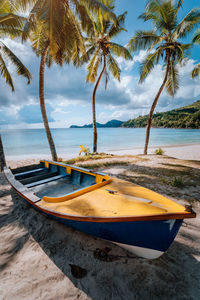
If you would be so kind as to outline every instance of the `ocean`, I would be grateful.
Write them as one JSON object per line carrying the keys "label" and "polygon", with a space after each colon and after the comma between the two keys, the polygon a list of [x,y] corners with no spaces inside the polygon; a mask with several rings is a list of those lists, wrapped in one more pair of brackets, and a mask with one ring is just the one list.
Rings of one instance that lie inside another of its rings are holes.
{"label": "ocean", "polygon": [[[17,129],[15,130],[2,130],[0,133],[2,135],[2,139],[6,156],[37,155],[46,155],[50,154],[49,148],[44,129]],[[98,152],[110,152],[128,150],[140,148],[144,146],[146,128],[98,128]],[[80,149],[80,144],[89,147],[92,151],[92,129],[75,129],[67,128],[55,129],[52,129],[52,133],[56,146],[58,156],[66,155],[67,156],[77,156]],[[150,142],[149,147],[169,146],[178,145],[195,144],[200,143],[200,129],[179,129],[157,128],[152,128],[151,131]]]}

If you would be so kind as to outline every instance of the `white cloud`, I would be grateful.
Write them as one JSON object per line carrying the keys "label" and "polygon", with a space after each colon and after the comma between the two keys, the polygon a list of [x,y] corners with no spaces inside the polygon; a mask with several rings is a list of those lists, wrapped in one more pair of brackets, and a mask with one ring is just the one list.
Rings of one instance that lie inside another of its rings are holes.
{"label": "white cloud", "polygon": [[[143,84],[138,84],[139,77],[138,72],[138,63],[142,62],[146,55],[146,51],[141,51],[136,55],[134,55],[132,61],[126,61],[122,59],[117,59],[122,69],[121,78],[120,83],[110,75],[110,79],[108,83],[108,89],[105,91],[103,80],[98,89],[96,97],[96,102],[98,107],[97,114],[97,118],[99,122],[105,122],[111,119],[119,119],[124,120],[148,113],[152,102],[163,80],[163,71],[161,65],[156,66]],[[71,65],[66,65],[61,68],[55,64],[51,69],[45,69],[45,96],[47,104],[52,108],[50,116],[57,122],[67,120],[67,124],[86,123],[90,122],[92,92],[95,85],[85,83],[86,68],[76,69]],[[12,69],[12,74],[15,85],[16,92],[12,93],[1,77],[0,80],[0,87],[1,91],[0,106],[3,123],[10,122],[12,113],[15,117],[15,122],[20,121],[18,117],[18,113],[24,106],[39,105],[38,86],[39,60],[32,51],[29,44],[22,45],[19,41],[12,41],[5,38],[5,42],[20,58],[32,72],[33,80],[30,86],[26,86],[26,80],[20,77],[16,76]],[[200,79],[191,79],[190,73],[195,64],[195,60],[189,59],[182,68],[179,68],[180,74],[180,88],[174,99],[164,91],[160,97],[156,111],[163,111],[189,104],[197,100],[200,94]]]}
{"label": "white cloud", "polygon": [[125,60],[124,58],[120,57],[116,59],[121,69],[123,69],[125,71],[130,71],[132,70],[136,62],[142,63],[147,55],[147,51],[145,50],[140,50],[138,54],[137,55],[133,55],[133,59],[131,60]]}

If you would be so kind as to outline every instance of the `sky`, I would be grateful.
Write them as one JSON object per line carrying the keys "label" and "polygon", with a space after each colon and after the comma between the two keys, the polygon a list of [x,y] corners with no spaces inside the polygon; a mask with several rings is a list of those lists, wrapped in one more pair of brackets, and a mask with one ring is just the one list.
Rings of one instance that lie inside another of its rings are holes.
{"label": "sky", "polygon": [[[155,96],[162,82],[163,76],[162,64],[158,64],[147,78],[143,84],[139,84],[139,68],[146,55],[146,51],[140,51],[133,54],[133,61],[118,60],[121,70],[121,81],[119,82],[110,75],[107,90],[105,90],[105,83],[102,81],[97,92],[96,98],[97,112],[97,122],[104,123],[110,120],[115,119],[125,121],[148,113]],[[82,68],[76,69],[71,65],[65,65],[61,68],[54,64],[50,69],[45,69],[45,95],[47,112],[49,121],[52,128],[66,128],[73,124],[80,125],[92,123],[92,92],[95,85],[86,83],[85,79],[86,75],[86,64]],[[38,85],[39,65],[40,61],[32,51],[29,43],[21,44],[20,41],[5,38],[3,41],[22,61],[30,71],[33,77],[32,83],[28,86],[24,78],[16,76],[12,65],[8,66],[14,80],[15,92],[12,93],[9,86],[5,84],[3,77],[0,75],[0,129],[15,128],[41,128],[43,127],[39,104]],[[200,78],[191,79],[190,74],[195,65],[200,59],[200,46],[195,46],[191,52],[191,55],[185,65],[179,69],[180,75],[180,87],[175,97],[173,98],[163,92],[156,108],[156,112],[160,112],[169,110],[193,103],[200,98]],[[116,0],[116,13],[117,15],[127,11],[125,27],[127,31],[120,34],[116,40],[119,44],[126,45],[135,32],[142,29],[147,30],[151,28],[150,22],[144,22],[138,19],[139,15],[144,12],[145,5],[145,1],[137,0],[132,1],[128,0]],[[183,6],[180,10],[179,17],[183,17],[193,8],[199,6],[199,0],[185,0]],[[191,33],[186,42],[190,42],[192,35]]]}

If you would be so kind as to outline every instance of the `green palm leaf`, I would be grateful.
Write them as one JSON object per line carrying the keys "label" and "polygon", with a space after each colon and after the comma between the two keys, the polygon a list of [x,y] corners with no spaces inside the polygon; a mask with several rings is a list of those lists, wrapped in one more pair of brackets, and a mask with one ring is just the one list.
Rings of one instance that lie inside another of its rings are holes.
{"label": "green palm leaf", "polygon": [[119,81],[120,81],[120,77],[121,71],[118,65],[116,60],[113,58],[111,54],[108,54],[108,57],[107,62],[109,70],[113,76],[115,78]]}
{"label": "green palm leaf", "polygon": [[109,8],[100,1],[94,0],[79,0],[80,4],[84,5],[88,10],[94,13],[98,11],[99,10],[101,11],[105,20],[112,20],[116,25],[117,23],[116,16],[110,8]]}
{"label": "green palm leaf", "polygon": [[200,76],[200,62],[199,65],[198,63],[192,71],[191,74],[192,78],[194,78],[198,76]]}
{"label": "green palm leaf", "polygon": [[200,29],[197,31],[196,31],[192,41],[193,43],[197,43],[200,44]]}
{"label": "green palm leaf", "polygon": [[121,26],[124,26],[125,19],[127,14],[127,12],[124,12],[124,13],[118,16],[117,19],[118,25],[117,27],[114,23],[112,26],[110,26],[109,30],[107,30],[105,31],[109,33],[108,34],[109,38],[112,38],[118,35],[120,32],[125,31],[127,30]]}
{"label": "green palm leaf", "polygon": [[130,53],[127,48],[120,45],[116,43],[110,42],[109,44],[110,50],[112,53],[119,57],[122,57],[127,60],[132,60],[132,57]]}
{"label": "green palm leaf", "polygon": [[14,87],[13,83],[12,78],[7,68],[4,60],[3,59],[2,55],[0,53],[0,70],[1,74],[5,79],[7,84],[11,87],[12,91],[14,91]]}
{"label": "green palm leaf", "polygon": [[192,9],[180,23],[179,23],[174,31],[173,36],[177,37],[176,38],[180,37],[184,37],[193,30],[194,27],[199,23],[200,19],[200,10],[196,8]]}
{"label": "green palm leaf", "polygon": [[11,63],[15,66],[17,74],[22,76],[26,78],[27,78],[27,84],[30,84],[32,77],[29,71],[28,70],[12,51],[2,42],[1,43],[1,51]]}
{"label": "green palm leaf", "polygon": [[153,31],[137,31],[134,37],[129,40],[128,46],[131,52],[139,50],[152,50],[155,45],[161,43],[165,37],[159,36]]}
{"label": "green palm leaf", "polygon": [[141,64],[140,69],[140,78],[139,82],[142,83],[151,72],[155,66],[158,62],[160,58],[161,53],[161,49],[159,49],[153,53],[149,54],[145,59],[145,61]]}
{"label": "green palm leaf", "polygon": [[178,70],[176,66],[175,65],[173,60],[171,60],[169,64],[169,71],[166,85],[166,89],[169,95],[174,97],[174,96],[179,88],[179,79]]}
{"label": "green palm leaf", "polygon": [[95,52],[87,67],[88,73],[86,79],[87,82],[93,82],[91,83],[95,82],[95,77],[97,74],[96,70],[95,72],[94,69],[95,63],[100,51],[99,47]]}

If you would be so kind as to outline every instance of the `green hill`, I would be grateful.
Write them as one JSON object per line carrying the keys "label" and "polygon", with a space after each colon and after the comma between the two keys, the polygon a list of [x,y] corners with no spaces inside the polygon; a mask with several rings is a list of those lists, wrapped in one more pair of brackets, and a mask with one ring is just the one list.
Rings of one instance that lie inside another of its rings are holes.
{"label": "green hill", "polygon": [[[181,108],[161,113],[158,113],[154,114],[152,122],[152,127],[176,128],[200,128],[200,99],[192,104]],[[147,123],[148,115],[144,115],[146,116],[140,116],[136,118],[123,123],[121,127],[146,127]]]}

